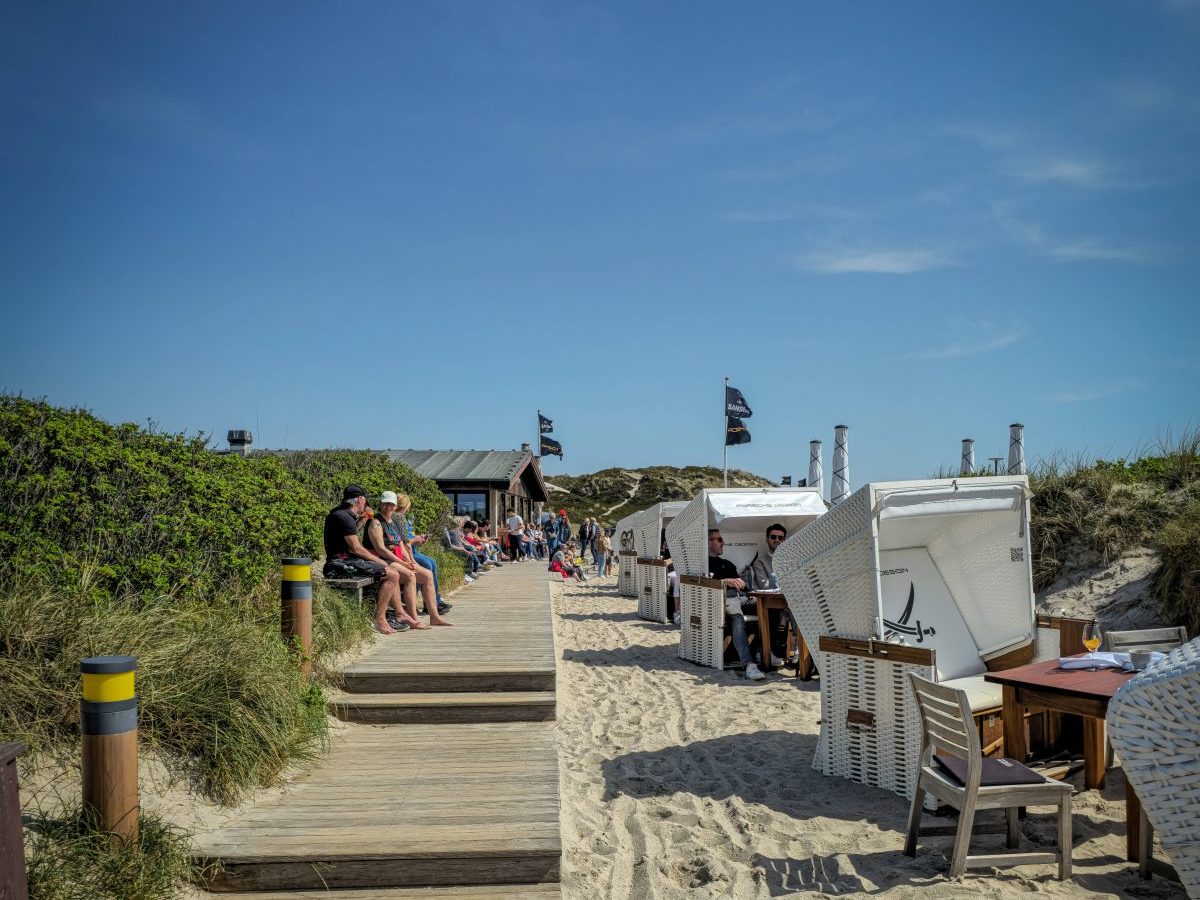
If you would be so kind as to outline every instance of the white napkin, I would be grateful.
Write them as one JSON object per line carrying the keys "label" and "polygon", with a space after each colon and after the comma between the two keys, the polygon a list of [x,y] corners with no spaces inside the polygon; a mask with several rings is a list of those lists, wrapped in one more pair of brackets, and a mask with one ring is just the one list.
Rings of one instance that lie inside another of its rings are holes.
{"label": "white napkin", "polygon": [[[1110,668],[1128,671],[1134,671],[1130,653],[1124,652],[1093,652],[1080,657],[1062,657],[1059,661],[1059,668],[1066,670],[1071,669]],[[1151,655],[1150,665],[1154,665],[1163,659],[1165,654],[1155,651]]]}

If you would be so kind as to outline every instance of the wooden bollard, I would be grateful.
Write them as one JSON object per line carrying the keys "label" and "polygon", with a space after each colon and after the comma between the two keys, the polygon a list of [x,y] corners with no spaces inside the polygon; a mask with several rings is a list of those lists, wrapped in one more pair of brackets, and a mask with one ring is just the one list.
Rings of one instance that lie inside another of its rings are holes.
{"label": "wooden bollard", "polygon": [[311,674],[312,630],[312,596],[311,573],[312,560],[308,558],[282,558],[281,598],[281,630],[283,638],[290,646],[298,640],[301,657],[299,670],[304,674]]}
{"label": "wooden bollard", "polygon": [[82,660],[80,666],[82,678],[81,721],[82,743],[82,798],[85,809],[92,814],[98,827],[124,841],[136,843],[138,836],[138,718],[135,685],[136,660],[129,656],[101,656]]}
{"label": "wooden bollard", "polygon": [[16,760],[25,749],[25,745],[18,743],[0,743],[0,897],[4,900],[27,900],[28,895],[26,866],[23,842],[22,823]]}

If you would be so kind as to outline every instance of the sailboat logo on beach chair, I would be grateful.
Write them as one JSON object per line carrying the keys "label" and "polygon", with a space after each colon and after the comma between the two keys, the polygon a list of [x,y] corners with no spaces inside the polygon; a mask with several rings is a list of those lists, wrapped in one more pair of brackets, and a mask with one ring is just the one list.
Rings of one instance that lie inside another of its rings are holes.
{"label": "sailboat logo on beach chair", "polygon": [[937,630],[932,626],[922,628],[921,620],[917,619],[913,625],[909,624],[915,605],[915,584],[911,582],[906,606],[896,622],[884,618],[885,634],[885,639],[889,640],[904,635],[915,638],[917,643],[923,643],[925,636],[935,636]]}

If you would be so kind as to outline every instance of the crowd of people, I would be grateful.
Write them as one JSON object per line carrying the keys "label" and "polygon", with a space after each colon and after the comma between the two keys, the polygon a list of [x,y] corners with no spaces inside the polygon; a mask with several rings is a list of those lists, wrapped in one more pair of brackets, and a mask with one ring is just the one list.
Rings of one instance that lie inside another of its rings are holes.
{"label": "crowd of people", "polygon": [[[410,515],[411,501],[405,494],[389,491],[381,492],[378,513],[368,505],[365,489],[353,484],[345,488],[341,502],[325,518],[323,539],[325,552],[324,577],[330,579],[370,577],[378,586],[375,614],[375,627],[382,634],[452,625],[444,616],[452,608],[440,595],[436,560],[416,549],[428,541],[428,535],[414,533]],[[417,609],[417,591],[421,593],[422,607]],[[428,625],[420,621],[421,614],[428,616]]]}
{"label": "crowd of people", "polygon": [[[444,616],[452,607],[441,598],[436,560],[417,549],[429,540],[429,535],[416,533],[410,516],[411,500],[404,493],[382,491],[377,510],[370,507],[364,488],[353,484],[345,488],[341,503],[328,513],[324,523],[325,579],[371,578],[378,588],[373,622],[381,635],[453,625]],[[565,509],[537,523],[527,523],[510,507],[497,535],[492,535],[490,524],[462,516],[453,519],[443,535],[446,549],[464,559],[466,582],[471,583],[493,568],[507,564],[549,559],[548,570],[581,581],[587,580],[588,556],[596,576],[614,575],[616,562],[609,534],[600,521],[586,518],[575,534]]]}

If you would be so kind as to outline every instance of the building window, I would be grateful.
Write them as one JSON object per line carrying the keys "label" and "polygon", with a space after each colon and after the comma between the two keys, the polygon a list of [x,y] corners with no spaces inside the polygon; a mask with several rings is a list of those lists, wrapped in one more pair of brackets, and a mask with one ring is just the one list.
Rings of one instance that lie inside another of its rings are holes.
{"label": "building window", "polygon": [[488,521],[487,510],[487,497],[485,492],[461,492],[445,491],[446,496],[451,500],[453,514],[457,516],[466,516],[477,522],[482,523]]}

